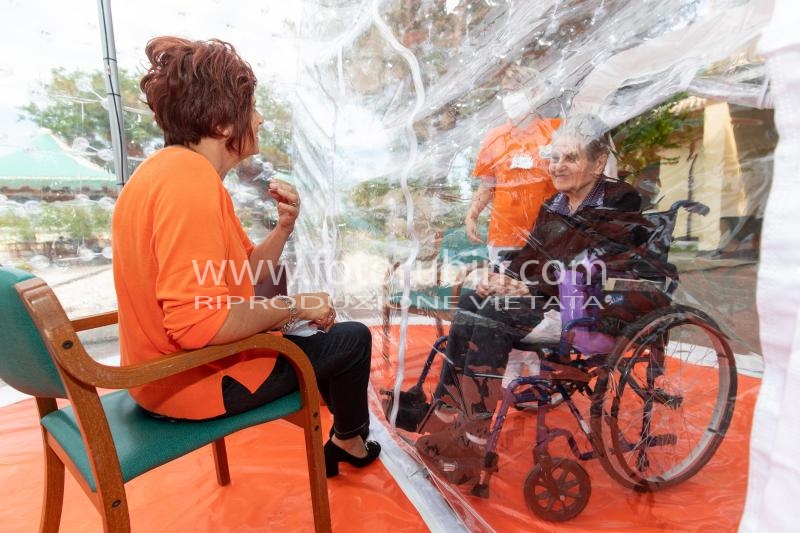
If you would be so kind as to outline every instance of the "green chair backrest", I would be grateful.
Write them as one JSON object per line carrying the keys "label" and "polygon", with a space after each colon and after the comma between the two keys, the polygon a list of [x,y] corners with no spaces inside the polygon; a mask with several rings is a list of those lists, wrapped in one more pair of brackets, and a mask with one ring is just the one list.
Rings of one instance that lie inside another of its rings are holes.
{"label": "green chair backrest", "polygon": [[439,257],[442,262],[450,264],[460,262],[468,265],[474,263],[481,263],[488,260],[488,250],[485,243],[473,243],[467,238],[465,228],[462,226],[449,229],[444,232],[439,253]]}
{"label": "green chair backrest", "polygon": [[2,340],[0,344],[0,378],[15,389],[33,396],[67,398],[66,392],[57,370],[34,323],[15,289],[15,285],[34,276],[28,272],[6,267],[0,267],[0,324]]}

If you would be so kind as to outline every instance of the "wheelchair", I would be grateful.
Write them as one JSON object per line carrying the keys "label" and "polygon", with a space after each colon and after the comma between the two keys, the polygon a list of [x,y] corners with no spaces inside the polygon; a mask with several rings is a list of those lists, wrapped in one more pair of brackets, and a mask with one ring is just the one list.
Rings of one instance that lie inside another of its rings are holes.
{"label": "wheelchair", "polygon": [[[632,491],[656,491],[679,484],[696,474],[712,457],[722,442],[733,415],[737,389],[737,374],[735,360],[727,339],[715,321],[701,310],[671,302],[677,284],[676,277],[647,273],[651,279],[642,279],[642,273],[610,273],[605,284],[592,283],[580,274],[559,285],[560,294],[586,299],[594,296],[612,308],[625,298],[657,290],[664,298],[665,304],[630,320],[614,335],[599,330],[599,314],[578,305],[562,308],[562,330],[559,342],[514,345],[516,349],[535,352],[540,362],[539,374],[514,378],[504,389],[486,443],[478,482],[472,487],[472,495],[488,498],[491,477],[498,469],[497,443],[510,409],[523,404],[535,404],[536,436],[533,448],[534,465],[524,482],[523,495],[530,512],[547,521],[568,521],[582,512],[591,495],[591,481],[581,462],[597,458],[610,477]],[[643,214],[655,225],[647,253],[660,254],[665,263],[679,209],[704,216],[709,208],[697,202],[678,201],[667,211]],[[589,444],[589,450],[581,450],[572,431],[547,427],[547,412],[566,405]],[[402,395],[424,401],[423,385],[437,355],[444,357],[448,337],[442,336],[434,343],[417,383]],[[465,404],[458,380],[461,372],[445,359],[441,372],[450,372],[449,381],[455,384],[461,409]],[[558,438],[564,438],[574,458],[550,456],[549,444]],[[589,414],[582,414],[573,399],[577,393],[589,399]],[[432,401],[418,428],[423,428],[443,400]],[[498,378],[502,376],[480,375],[476,377]],[[391,407],[391,391],[386,402]]]}

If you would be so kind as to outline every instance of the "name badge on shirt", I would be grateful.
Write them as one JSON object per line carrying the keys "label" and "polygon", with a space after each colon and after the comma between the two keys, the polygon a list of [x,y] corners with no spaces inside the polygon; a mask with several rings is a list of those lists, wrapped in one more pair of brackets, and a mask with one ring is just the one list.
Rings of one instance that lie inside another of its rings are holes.
{"label": "name badge on shirt", "polygon": [[534,164],[533,158],[528,154],[519,154],[512,157],[510,169],[529,169],[533,168]]}

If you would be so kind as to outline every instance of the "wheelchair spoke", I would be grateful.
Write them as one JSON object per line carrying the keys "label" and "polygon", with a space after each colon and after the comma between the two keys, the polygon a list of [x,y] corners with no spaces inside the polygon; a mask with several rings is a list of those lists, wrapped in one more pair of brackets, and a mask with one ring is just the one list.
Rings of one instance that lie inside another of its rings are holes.
{"label": "wheelchair spoke", "polygon": [[734,362],[729,346],[698,311],[676,308],[632,327],[628,342],[615,358],[609,376],[599,389],[594,401],[602,402],[602,420],[608,427],[600,434],[614,454],[603,463],[612,475],[627,482],[646,481],[649,488],[679,481],[693,475],[714,453],[730,420],[736,388]]}

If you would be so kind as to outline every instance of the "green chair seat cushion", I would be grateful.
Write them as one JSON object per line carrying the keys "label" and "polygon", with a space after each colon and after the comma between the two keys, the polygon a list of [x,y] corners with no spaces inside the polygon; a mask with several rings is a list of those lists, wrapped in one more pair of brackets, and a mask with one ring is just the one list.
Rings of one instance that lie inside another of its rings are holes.
{"label": "green chair seat cushion", "polygon": [[[453,295],[453,286],[444,285],[440,286],[427,287],[423,289],[410,291],[408,301],[409,307],[421,310],[440,311],[447,311],[456,312],[458,301],[458,297]],[[402,292],[397,292],[390,295],[388,302],[394,306],[401,306],[403,301]]]}
{"label": "green chair seat cushion", "polygon": [[[144,473],[236,431],[272,420],[278,419],[298,411],[301,407],[300,392],[291,393],[265,405],[235,416],[204,421],[177,421],[155,418],[138,406],[126,391],[122,390],[107,394],[101,397],[118,455],[124,482],[129,481]],[[96,485],[84,444],[72,408],[66,407],[46,415],[42,420],[42,424],[64,449],[88,483],[92,491],[96,491]]]}
{"label": "green chair seat cushion", "polygon": [[[446,230],[443,235],[440,247],[440,258],[445,261],[459,261],[464,263],[468,263],[472,261],[479,261],[488,260],[488,249],[486,245],[482,243],[475,243],[469,240],[464,226],[458,226]],[[487,227],[480,227],[479,232],[485,240],[487,232]]]}

